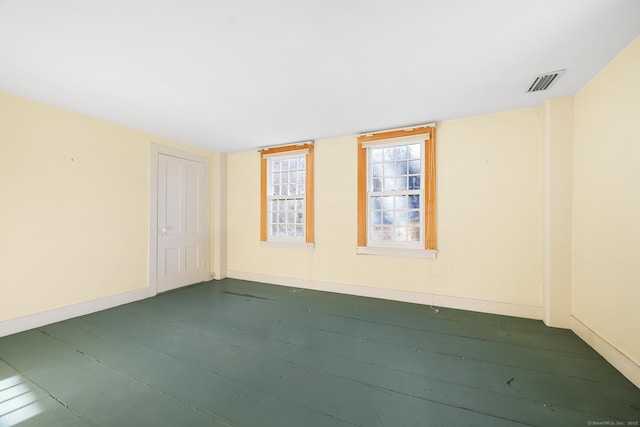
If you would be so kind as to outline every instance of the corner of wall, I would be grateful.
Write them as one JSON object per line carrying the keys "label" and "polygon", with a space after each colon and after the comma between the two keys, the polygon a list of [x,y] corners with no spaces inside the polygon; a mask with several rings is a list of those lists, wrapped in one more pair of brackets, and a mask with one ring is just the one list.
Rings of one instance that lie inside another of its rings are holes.
{"label": "corner of wall", "polygon": [[636,302],[640,299],[640,289],[637,285],[640,279],[638,243],[640,238],[636,212],[640,211],[640,200],[637,196],[637,177],[640,153],[637,137],[637,119],[640,114],[640,84],[637,77],[640,72],[640,36],[636,38],[575,95],[573,170],[573,209],[572,290],[572,330],[636,385],[640,388],[640,341],[638,337],[639,313]]}
{"label": "corner of wall", "polygon": [[543,211],[543,295],[544,321],[548,326],[566,328],[570,328],[571,324],[572,250],[572,197],[567,197],[573,193],[573,129],[574,97],[555,98],[547,100],[544,105],[544,127],[543,186],[544,190]]}
{"label": "corner of wall", "polygon": [[212,268],[212,278],[216,280],[220,280],[227,277],[227,154],[223,153],[216,153],[212,160],[212,181],[211,183],[213,195],[212,200],[212,241],[211,245],[213,249],[211,262]]}
{"label": "corner of wall", "polygon": [[637,364],[626,355],[578,319],[571,316],[571,330],[596,351],[635,385],[640,389],[640,366]]}

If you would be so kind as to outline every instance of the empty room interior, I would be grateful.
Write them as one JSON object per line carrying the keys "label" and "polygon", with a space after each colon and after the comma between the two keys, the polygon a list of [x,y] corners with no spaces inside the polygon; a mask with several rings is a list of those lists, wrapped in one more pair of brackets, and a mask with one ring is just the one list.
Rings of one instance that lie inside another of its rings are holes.
{"label": "empty room interior", "polygon": [[640,425],[640,112],[640,2],[633,0],[340,1],[78,1],[0,0],[0,426],[265,426]]}

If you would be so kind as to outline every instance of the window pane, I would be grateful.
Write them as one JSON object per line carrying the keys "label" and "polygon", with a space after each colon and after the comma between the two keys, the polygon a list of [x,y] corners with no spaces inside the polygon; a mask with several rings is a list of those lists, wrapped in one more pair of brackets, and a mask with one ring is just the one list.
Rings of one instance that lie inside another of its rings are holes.
{"label": "window pane", "polygon": [[408,162],[409,164],[409,174],[419,174],[421,171],[421,161],[419,160],[413,160]]}
{"label": "window pane", "polygon": [[271,162],[272,170],[275,171],[279,171],[280,169],[280,160],[275,159],[271,160],[272,164]]}
{"label": "window pane", "polygon": [[373,181],[373,187],[372,191],[377,192],[382,191],[382,180],[379,178],[374,178]]}
{"label": "window pane", "polygon": [[278,202],[274,200],[272,200],[271,203],[271,210],[273,211],[277,210]]}
{"label": "window pane", "polygon": [[418,175],[414,176],[409,176],[409,190],[419,190],[420,188],[420,176],[416,176]]}
{"label": "window pane", "polygon": [[278,221],[278,214],[276,212],[272,212],[271,218],[271,222],[273,223],[277,223]]}
{"label": "window pane", "polygon": [[372,149],[371,150],[371,158],[372,162],[381,162],[382,160],[382,154],[383,150],[380,148],[374,148]]}
{"label": "window pane", "polygon": [[297,186],[297,195],[304,195],[305,193],[305,185],[300,183]]}
{"label": "window pane", "polygon": [[280,186],[276,184],[275,183],[272,187],[270,195],[279,195],[280,190]]}
{"label": "window pane", "polygon": [[300,171],[296,174],[298,174],[297,178],[297,182],[300,183],[304,183],[305,181],[305,173],[304,171]]}
{"label": "window pane", "polygon": [[382,215],[381,211],[371,211],[371,224],[374,225],[380,225],[382,222]]}
{"label": "window pane", "polygon": [[395,174],[398,175],[405,175],[407,174],[407,170],[408,162],[406,161],[400,161],[395,163]]}
{"label": "window pane", "polygon": [[381,209],[382,207],[382,198],[380,197],[372,197],[370,198],[371,208],[374,209]]}
{"label": "window pane", "polygon": [[298,158],[298,169],[300,169],[304,170],[306,167],[306,156],[300,156],[302,157]]}
{"label": "window pane", "polygon": [[289,184],[289,194],[292,195],[296,195],[296,184]]}
{"label": "window pane", "polygon": [[416,210],[414,211],[409,211],[408,213],[409,223],[413,225],[418,225],[420,222],[420,212]]}
{"label": "window pane", "polygon": [[280,195],[284,195],[284,196],[288,195],[288,185],[285,184],[280,186]]}
{"label": "window pane", "polygon": [[288,160],[281,160],[281,165],[280,170],[283,171],[288,171]]}
{"label": "window pane", "polygon": [[298,224],[302,224],[304,222],[304,218],[302,212],[298,212],[296,215],[296,223]]}
{"label": "window pane", "polygon": [[282,173],[281,176],[281,183],[288,183],[289,181],[289,174],[287,173]]}
{"label": "window pane", "polygon": [[286,212],[279,212],[278,215],[278,223],[282,224],[286,223]]}
{"label": "window pane", "polygon": [[292,183],[297,183],[298,173],[299,172],[291,172],[289,178],[289,182]]}
{"label": "window pane", "polygon": [[394,239],[392,240],[401,241],[406,241],[407,239],[407,228],[403,226],[399,227],[394,227]]}
{"label": "window pane", "polygon": [[410,208],[408,209],[420,209],[420,196],[418,195],[409,195],[408,197],[409,203],[408,207]]}
{"label": "window pane", "polygon": [[412,226],[411,225],[408,229],[408,240],[411,241],[420,241],[420,227]]}
{"label": "window pane", "polygon": [[295,211],[288,211],[287,214],[287,223],[295,223]]}
{"label": "window pane", "polygon": [[407,178],[408,177],[405,176],[401,177],[395,178],[395,190],[399,191],[403,191],[407,190]]}
{"label": "window pane", "polygon": [[380,163],[376,163],[371,166],[371,170],[373,178],[374,177],[378,177],[382,175],[382,164]]}
{"label": "window pane", "polygon": [[393,208],[393,202],[394,196],[384,196],[383,198],[382,196],[383,202],[383,209],[388,210],[394,209]]}
{"label": "window pane", "polygon": [[279,224],[278,226],[278,230],[277,235],[282,237],[286,236],[286,225],[282,224]]}
{"label": "window pane", "polygon": [[278,200],[278,209],[276,210],[285,210],[285,201],[283,200]]}
{"label": "window pane", "polygon": [[295,210],[295,199],[287,199],[286,202],[287,210]]}
{"label": "window pane", "polygon": [[402,195],[404,196],[394,196],[395,202],[395,206],[393,207],[397,210],[399,209],[406,210],[407,208],[407,196]]}
{"label": "window pane", "polygon": [[395,158],[399,160],[406,159],[408,155],[408,147],[405,145],[395,146]]}
{"label": "window pane", "polygon": [[296,237],[303,237],[304,235],[304,227],[300,225],[297,225],[296,228]]}
{"label": "window pane", "polygon": [[370,238],[373,240],[382,240],[382,227],[378,226],[373,226],[375,227],[371,227]]}
{"label": "window pane", "polygon": [[412,159],[420,159],[421,157],[420,148],[420,144],[413,144],[408,146],[409,150],[409,157]]}
{"label": "window pane", "polygon": [[395,213],[394,220],[395,218],[394,224],[399,225],[407,225],[407,220],[408,216],[406,211],[396,211]]}
{"label": "window pane", "polygon": [[278,225],[274,224],[271,227],[271,235],[276,236],[278,235]]}
{"label": "window pane", "polygon": [[386,240],[386,241],[394,239],[393,238],[393,226],[388,225],[384,225],[382,229],[382,240]]}
{"label": "window pane", "polygon": [[384,150],[384,160],[387,161],[392,161],[394,158],[394,147],[385,147]]}
{"label": "window pane", "polygon": [[383,191],[392,191],[395,189],[394,186],[394,179],[392,178],[384,178],[384,183],[382,192]]}
{"label": "window pane", "polygon": [[393,224],[393,211],[383,211],[383,224]]}
{"label": "window pane", "polygon": [[384,166],[384,175],[387,176],[393,176],[395,171],[395,167],[393,162],[388,162],[383,164]]}
{"label": "window pane", "polygon": [[280,173],[273,173],[272,176],[272,183],[275,184],[279,184],[280,182]]}

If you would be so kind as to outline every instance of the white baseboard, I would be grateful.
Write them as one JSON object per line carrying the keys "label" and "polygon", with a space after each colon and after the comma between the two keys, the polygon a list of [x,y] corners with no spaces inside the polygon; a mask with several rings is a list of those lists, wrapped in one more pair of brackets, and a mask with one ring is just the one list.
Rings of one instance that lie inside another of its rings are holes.
{"label": "white baseboard", "polygon": [[541,320],[543,315],[542,307],[480,300],[468,298],[456,297],[389,289],[358,285],[354,285],[268,275],[228,270],[227,277],[236,279],[260,282],[293,287],[360,296],[429,305],[473,311],[494,314],[504,315]]}
{"label": "white baseboard", "polygon": [[47,311],[0,322],[0,337],[5,336],[50,324],[114,307],[128,303],[151,297],[156,293],[149,288],[143,288],[137,290],[76,304]]}
{"label": "white baseboard", "polygon": [[571,319],[571,330],[590,346],[619,371],[636,386],[640,389],[640,366],[614,346],[599,335],[579,320],[572,316]]}

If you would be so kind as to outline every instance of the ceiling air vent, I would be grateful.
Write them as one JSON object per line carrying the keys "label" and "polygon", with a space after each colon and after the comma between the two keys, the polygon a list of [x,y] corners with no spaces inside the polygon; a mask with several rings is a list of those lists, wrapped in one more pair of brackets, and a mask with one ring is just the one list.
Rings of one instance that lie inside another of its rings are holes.
{"label": "ceiling air vent", "polygon": [[531,84],[529,84],[527,92],[529,93],[534,92],[543,91],[549,89],[558,79],[566,70],[561,70],[539,75],[534,78]]}

